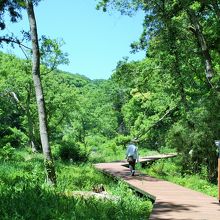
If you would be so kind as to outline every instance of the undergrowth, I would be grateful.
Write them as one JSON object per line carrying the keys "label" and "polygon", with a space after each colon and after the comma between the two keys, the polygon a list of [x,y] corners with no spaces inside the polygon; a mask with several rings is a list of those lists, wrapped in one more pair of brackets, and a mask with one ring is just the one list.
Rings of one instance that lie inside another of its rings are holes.
{"label": "undergrowth", "polygon": [[[56,162],[56,167],[58,183],[56,188],[49,188],[44,182],[44,173],[43,160],[42,156],[38,154],[32,155],[23,150],[16,153],[12,160],[8,159],[0,162],[0,218],[5,220],[18,219],[78,219],[92,219],[96,220],[115,219],[147,219],[151,210],[152,206],[151,202],[136,196],[128,186],[121,182],[116,182],[97,171],[90,163],[78,164]],[[94,186],[99,184],[103,184],[106,192],[118,198],[117,200],[113,200],[92,198],[86,198],[74,196],[73,191],[91,191]]]}

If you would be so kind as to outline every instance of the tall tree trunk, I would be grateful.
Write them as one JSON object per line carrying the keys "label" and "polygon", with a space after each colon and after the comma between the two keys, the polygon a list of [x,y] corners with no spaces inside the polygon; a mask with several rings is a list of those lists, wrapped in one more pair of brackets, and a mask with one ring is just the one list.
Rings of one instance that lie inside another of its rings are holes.
{"label": "tall tree trunk", "polygon": [[45,168],[47,180],[48,183],[54,185],[56,184],[56,178],[55,169],[51,153],[48,136],[46,115],[44,98],[42,86],[40,76],[40,54],[38,40],[37,28],[34,10],[33,4],[33,0],[26,0],[26,5],[29,22],[31,35],[32,47],[32,71],[35,90],[37,103],[39,120],[40,130],[41,143],[42,145],[45,163]]}
{"label": "tall tree trunk", "polygon": [[30,102],[32,90],[32,86],[31,83],[28,83],[28,87],[27,92],[28,93],[27,97],[26,106],[26,110],[28,125],[28,129],[29,143],[33,153],[37,152],[37,148],[35,142],[33,128],[33,121],[31,116],[30,107]]}
{"label": "tall tree trunk", "polygon": [[187,10],[188,15],[192,25],[193,25],[195,29],[193,32],[195,35],[197,39],[201,49],[204,60],[204,63],[206,76],[208,80],[209,81],[213,76],[214,71],[213,70],[212,61],[209,49],[205,38],[202,32],[202,29],[197,17],[197,16],[194,11],[189,9],[190,10]]}

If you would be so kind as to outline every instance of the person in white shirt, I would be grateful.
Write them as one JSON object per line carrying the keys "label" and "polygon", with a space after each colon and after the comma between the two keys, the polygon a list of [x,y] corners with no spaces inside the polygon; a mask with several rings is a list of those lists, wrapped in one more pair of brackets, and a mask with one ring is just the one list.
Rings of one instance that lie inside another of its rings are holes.
{"label": "person in white shirt", "polygon": [[126,158],[129,164],[130,171],[132,176],[134,176],[135,172],[135,168],[136,162],[140,161],[139,160],[138,149],[138,147],[134,144],[138,142],[137,138],[133,138],[135,139],[132,139],[128,145],[127,144]]}

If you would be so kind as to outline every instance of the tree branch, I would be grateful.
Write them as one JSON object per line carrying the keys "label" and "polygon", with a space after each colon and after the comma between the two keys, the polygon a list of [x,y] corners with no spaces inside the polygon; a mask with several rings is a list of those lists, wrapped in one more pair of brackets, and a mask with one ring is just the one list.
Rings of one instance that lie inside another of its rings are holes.
{"label": "tree branch", "polygon": [[30,50],[32,49],[22,43],[17,39],[15,39],[11,37],[7,37],[3,36],[5,37],[0,37],[0,42],[4,42],[8,44],[10,43],[19,45],[20,46],[29,50]]}
{"label": "tree branch", "polygon": [[[146,134],[148,132],[158,124],[168,115],[175,109],[178,107],[176,106],[166,111],[164,115],[158,120],[154,123],[152,123],[154,124],[150,126],[145,132]],[[140,138],[141,134],[138,134],[137,137]]]}

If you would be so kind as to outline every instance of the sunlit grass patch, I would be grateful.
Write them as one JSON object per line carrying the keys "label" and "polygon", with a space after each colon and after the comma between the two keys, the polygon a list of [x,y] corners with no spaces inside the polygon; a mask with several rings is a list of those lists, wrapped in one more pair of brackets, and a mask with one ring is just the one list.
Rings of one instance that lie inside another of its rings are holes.
{"label": "sunlit grass patch", "polygon": [[[20,151],[17,159],[5,161],[0,163],[0,213],[1,219],[77,219],[83,219],[87,220],[96,219],[147,219],[150,213],[152,206],[151,202],[145,199],[137,197],[129,187],[121,182],[115,182],[110,178],[97,171],[92,164],[88,163],[81,164],[63,163],[60,161],[56,161],[56,167],[58,184],[56,188],[49,188],[46,184],[44,178],[43,158],[39,154],[29,157],[27,153]],[[83,191],[90,192],[97,184],[102,184],[107,194],[117,197],[117,200],[105,199],[100,200],[94,197],[86,198],[74,196],[73,191]]]}

